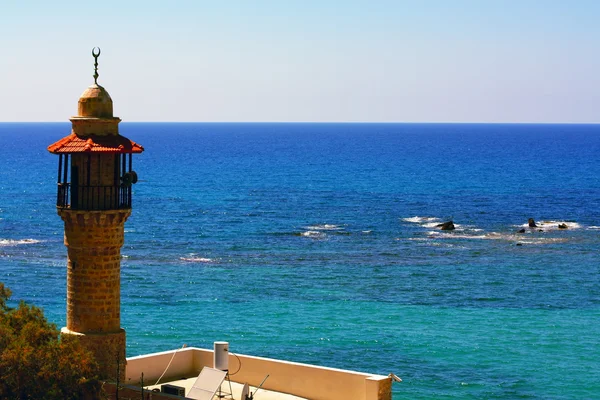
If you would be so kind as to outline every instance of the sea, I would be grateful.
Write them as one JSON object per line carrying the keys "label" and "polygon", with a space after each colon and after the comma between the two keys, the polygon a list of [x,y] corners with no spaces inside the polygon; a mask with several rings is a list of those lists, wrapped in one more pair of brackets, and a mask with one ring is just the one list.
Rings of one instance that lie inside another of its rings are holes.
{"label": "sea", "polygon": [[[132,158],[139,180],[133,187],[133,211],[125,226],[121,279],[122,326],[127,330],[127,356],[133,356],[190,346],[212,348],[214,341],[228,341],[232,352],[381,374],[396,373],[404,382],[393,384],[393,399],[600,399],[600,125],[544,124],[200,123],[120,123],[120,133],[144,146],[145,152]],[[63,243],[63,224],[56,212],[58,158],[45,148],[70,133],[70,123],[0,123],[0,279],[13,291],[12,305],[21,299],[43,308],[47,318],[61,328],[66,320],[66,249]],[[436,225],[451,220],[457,229],[444,232]],[[537,228],[528,227],[528,218],[536,220]]]}

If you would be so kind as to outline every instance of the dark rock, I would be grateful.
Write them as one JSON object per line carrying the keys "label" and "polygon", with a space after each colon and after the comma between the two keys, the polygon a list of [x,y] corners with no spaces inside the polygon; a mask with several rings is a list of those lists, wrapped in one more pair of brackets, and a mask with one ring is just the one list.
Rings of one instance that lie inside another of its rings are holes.
{"label": "dark rock", "polygon": [[543,229],[539,229],[538,232],[544,232],[544,230]]}
{"label": "dark rock", "polygon": [[521,243],[516,243],[516,246],[523,246],[523,244]]}
{"label": "dark rock", "polygon": [[567,224],[563,223],[558,225],[558,229],[568,229],[568,228]]}
{"label": "dark rock", "polygon": [[442,229],[440,230],[454,230],[455,228],[453,221],[448,221],[441,224],[439,224],[436,226]]}
{"label": "dark rock", "polygon": [[538,227],[537,226],[533,218],[529,218],[528,221],[528,226],[532,228]]}
{"label": "dark rock", "polygon": [[521,229],[516,232],[521,233],[525,233],[526,232],[524,228]]}

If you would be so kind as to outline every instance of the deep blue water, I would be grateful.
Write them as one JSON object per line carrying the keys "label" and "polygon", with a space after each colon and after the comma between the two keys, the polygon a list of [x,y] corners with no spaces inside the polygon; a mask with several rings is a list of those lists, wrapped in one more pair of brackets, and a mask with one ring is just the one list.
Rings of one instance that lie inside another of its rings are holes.
{"label": "deep blue water", "polygon": [[[126,225],[126,242],[122,250],[122,325],[127,331],[129,356],[187,346],[212,348],[212,341],[227,340],[235,352],[384,374],[394,372],[405,381],[394,385],[394,399],[451,399],[480,398],[576,399],[600,397],[600,263],[600,125],[376,124],[161,124],[121,123],[121,133],[143,145],[146,151],[133,159],[141,182],[134,186],[134,209]],[[69,124],[4,124],[0,125],[0,279],[12,289],[14,296],[43,307],[50,320],[63,327],[66,313],[66,250],[62,243],[62,222],[55,212],[57,157],[47,152],[45,147],[71,132]],[[542,223],[543,232],[529,229],[519,234],[530,216]],[[434,225],[452,218],[458,230],[442,233]],[[561,221],[570,228],[558,231]]]}

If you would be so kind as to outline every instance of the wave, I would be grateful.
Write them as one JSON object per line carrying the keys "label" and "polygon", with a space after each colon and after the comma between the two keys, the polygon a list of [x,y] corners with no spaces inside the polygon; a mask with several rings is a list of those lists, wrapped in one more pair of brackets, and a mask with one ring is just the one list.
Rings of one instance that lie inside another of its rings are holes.
{"label": "wave", "polygon": [[214,263],[218,261],[215,259],[204,257],[188,256],[190,257],[180,257],[179,259],[186,262],[195,263]]}
{"label": "wave", "polygon": [[430,238],[438,237],[441,238],[445,238],[468,239],[496,239],[493,237],[489,234],[476,235],[472,235],[461,233],[457,233],[454,231],[429,231],[427,233]]}
{"label": "wave", "polygon": [[[585,227],[578,223],[573,221],[555,220],[547,220],[537,221],[538,228],[529,228],[528,223],[520,225],[513,225],[516,231],[505,233],[491,232],[487,233],[482,229],[473,225],[463,225],[454,223],[455,230],[451,231],[443,231],[438,228],[442,220],[436,217],[426,217],[416,216],[402,219],[404,221],[417,224],[426,229],[427,240],[438,239],[455,239],[478,240],[502,240],[520,243],[521,244],[536,244],[559,243],[568,241],[568,238],[558,237],[539,237],[523,234],[530,234],[535,233],[539,230],[552,233],[561,231],[576,230],[584,228],[589,229],[600,229],[600,227],[596,226]],[[566,225],[566,228],[559,228],[559,225]],[[519,232],[517,231],[525,228],[525,232]]]}
{"label": "wave", "polygon": [[[331,228],[327,229],[309,229],[311,228],[315,228],[315,226],[309,226],[303,228],[307,231],[294,231],[270,232],[266,235],[275,236],[291,236],[304,237],[323,238],[329,235],[344,236],[349,236],[353,234],[352,232],[344,230],[344,228],[342,227],[335,229]],[[372,230],[365,230],[359,232],[364,235],[368,235],[372,233]]]}
{"label": "wave", "polygon": [[299,233],[295,233],[295,235],[317,239],[321,239],[326,237],[328,233],[339,235],[349,235],[349,232],[344,231],[345,227],[341,225],[331,224],[317,224],[313,225],[305,226],[306,231]]}
{"label": "wave", "polygon": [[[438,228],[440,224],[449,220],[442,220],[436,217],[424,217],[416,216],[414,217],[406,218],[402,218],[403,221],[418,224],[424,227],[429,229]],[[453,222],[456,230],[461,230],[467,227],[463,225]]]}
{"label": "wave", "polygon": [[518,239],[518,243],[523,244],[544,244],[561,243],[568,242],[568,238],[549,238],[539,237],[537,238],[527,238],[519,240]]}
{"label": "wave", "polygon": [[568,241],[568,238],[560,237],[544,237],[532,235],[527,235],[515,233],[503,233],[493,232],[489,233],[472,235],[452,232],[434,231],[428,231],[428,238],[421,238],[419,239],[415,238],[410,240],[447,240],[455,239],[478,240],[500,240],[522,244],[540,244],[563,243]]}
{"label": "wave", "polygon": [[41,243],[42,241],[34,239],[22,239],[18,240],[8,239],[0,239],[0,247],[6,247],[22,245],[31,244]]}
{"label": "wave", "polygon": [[[422,224],[423,227],[428,228],[439,228],[439,225],[442,224],[438,221],[436,222],[434,222]],[[466,227],[462,225],[454,222],[453,223],[456,231],[457,230],[462,230]]]}
{"label": "wave", "polygon": [[324,231],[341,230],[345,228],[341,226],[333,224],[316,224],[318,225],[313,225],[305,227],[305,229],[307,229],[310,231],[321,231],[326,230]]}
{"label": "wave", "polygon": [[317,238],[322,238],[326,236],[326,234],[322,232],[318,231],[311,230],[303,232],[300,235],[304,237]]}
{"label": "wave", "polygon": [[561,230],[565,230],[564,228],[562,229],[558,227],[563,224],[567,226],[566,230],[570,229],[573,230],[582,228],[582,225],[576,222],[562,221],[548,220],[546,221],[536,221],[537,228],[530,228],[528,224],[529,223],[525,223],[520,225],[516,225],[517,228],[534,229],[542,229],[546,231]]}
{"label": "wave", "polygon": [[436,221],[440,221],[440,219],[435,217],[427,217],[413,216],[415,217],[406,218],[402,218],[402,220],[406,222],[417,223],[424,223]]}

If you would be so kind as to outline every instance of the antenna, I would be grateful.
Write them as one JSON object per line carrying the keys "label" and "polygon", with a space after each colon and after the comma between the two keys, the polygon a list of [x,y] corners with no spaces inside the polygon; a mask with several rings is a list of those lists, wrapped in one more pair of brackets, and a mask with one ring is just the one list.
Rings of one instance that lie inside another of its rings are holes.
{"label": "antenna", "polygon": [[261,389],[265,381],[266,381],[269,376],[268,374],[263,380],[261,383],[256,389],[252,395],[252,397],[254,396],[259,389]]}
{"label": "antenna", "polygon": [[[101,49],[98,47],[94,47],[92,50],[92,54],[95,59],[95,65],[94,63],[95,71],[95,72],[93,76],[94,78],[94,82],[97,86],[97,78],[99,77],[98,70],[98,62],[97,60],[101,53]],[[95,51],[97,48],[97,54],[96,51]]]}

